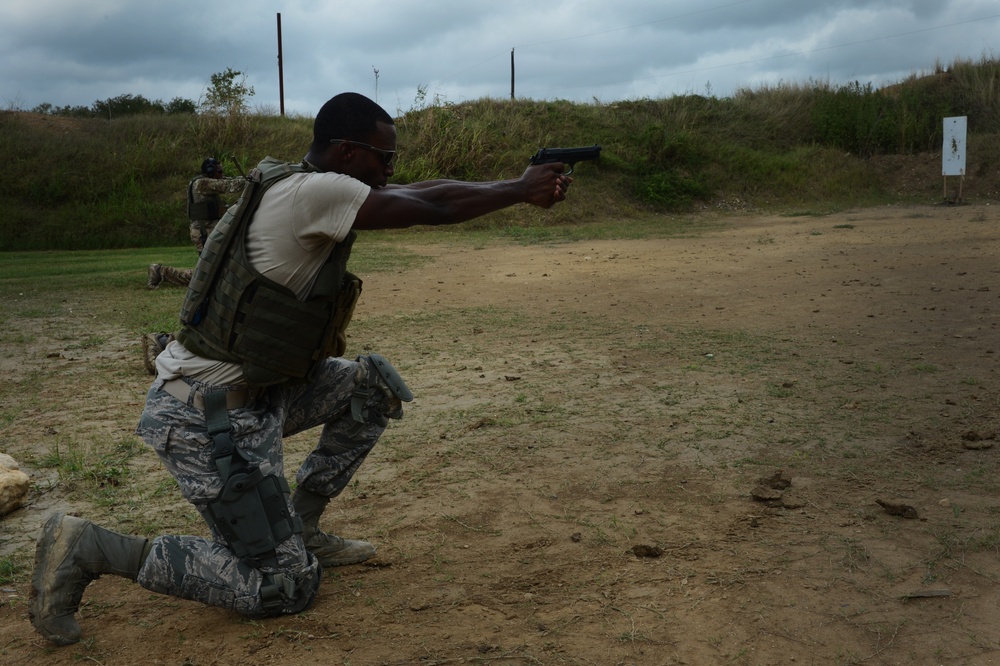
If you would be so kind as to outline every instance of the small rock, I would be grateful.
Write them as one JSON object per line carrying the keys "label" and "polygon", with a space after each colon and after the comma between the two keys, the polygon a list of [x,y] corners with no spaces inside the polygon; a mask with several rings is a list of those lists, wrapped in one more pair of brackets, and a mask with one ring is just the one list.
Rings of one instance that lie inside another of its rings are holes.
{"label": "small rock", "polygon": [[30,487],[30,480],[27,474],[19,470],[0,466],[0,517],[4,516],[21,507],[27,497]]}

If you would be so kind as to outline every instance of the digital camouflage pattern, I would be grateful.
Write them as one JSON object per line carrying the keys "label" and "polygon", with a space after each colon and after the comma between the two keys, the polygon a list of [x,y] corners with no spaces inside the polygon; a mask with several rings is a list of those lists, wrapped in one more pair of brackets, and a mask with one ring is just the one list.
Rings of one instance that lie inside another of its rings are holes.
{"label": "digital camouflage pattern", "polygon": [[[359,423],[351,417],[351,400],[357,385],[367,385],[367,365],[362,357],[355,361],[332,357],[323,364],[314,383],[264,388],[247,406],[229,411],[233,441],[241,457],[267,474],[284,475],[282,438],[322,425],[317,445],[296,472],[296,483],[311,492],[330,498],[340,495],[386,428],[386,416],[402,417],[400,406],[388,390],[377,389],[367,401],[368,422]],[[297,612],[310,602],[318,584],[319,566],[297,533],[279,544],[276,566],[257,569],[236,557],[219,531],[213,530],[213,539],[190,536],[161,536],[154,540],[151,551],[136,580],[147,589],[230,609],[252,617],[269,614],[261,605],[261,589],[270,573],[295,581],[296,594],[284,597],[281,613]],[[136,432],[154,450],[176,480],[183,495],[205,516],[206,504],[220,493],[223,481],[213,459],[213,442],[207,431],[203,412],[163,391],[161,380],[154,381]],[[210,387],[214,390],[242,388],[238,387]],[[294,511],[290,498],[286,497],[290,511]],[[191,382],[195,389],[208,388]]]}

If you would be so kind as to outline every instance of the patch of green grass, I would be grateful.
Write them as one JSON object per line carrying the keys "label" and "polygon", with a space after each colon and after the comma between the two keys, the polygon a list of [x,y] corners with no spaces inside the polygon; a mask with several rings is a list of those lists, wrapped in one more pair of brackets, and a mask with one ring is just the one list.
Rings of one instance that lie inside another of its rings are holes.
{"label": "patch of green grass", "polygon": [[67,491],[80,491],[89,496],[99,505],[113,503],[131,480],[132,472],[128,462],[142,452],[142,445],[134,438],[129,437],[113,442],[93,440],[88,444],[82,444],[74,439],[64,438],[57,439],[51,449],[37,458],[35,462],[39,468],[56,468],[61,483]]}
{"label": "patch of green grass", "polygon": [[0,331],[0,344],[22,346],[30,344],[38,338],[35,335],[21,331],[5,332]]}
{"label": "patch of green grass", "polygon": [[5,585],[13,583],[19,580],[20,576],[26,569],[23,562],[19,561],[17,557],[13,555],[0,557],[0,585]]}
{"label": "patch of green grass", "polygon": [[780,215],[783,217],[820,217],[830,214],[826,211],[806,210],[794,210],[784,212]]}
{"label": "patch of green grass", "polygon": [[[85,349],[99,346],[103,341],[99,335],[91,334],[79,339],[73,320],[83,318],[123,325],[137,334],[153,331],[174,331],[178,326],[178,313],[185,289],[166,285],[151,291],[146,288],[146,268],[151,262],[190,268],[198,257],[191,247],[96,251],[8,252],[0,260],[0,319],[9,322],[20,319],[61,319],[66,322],[61,328],[63,339],[74,340],[70,348]],[[387,235],[379,234],[364,243],[357,243],[350,267],[360,274],[408,270],[428,262],[429,258],[407,249]],[[23,332],[17,333],[0,333],[0,343],[29,344],[33,336]]]}

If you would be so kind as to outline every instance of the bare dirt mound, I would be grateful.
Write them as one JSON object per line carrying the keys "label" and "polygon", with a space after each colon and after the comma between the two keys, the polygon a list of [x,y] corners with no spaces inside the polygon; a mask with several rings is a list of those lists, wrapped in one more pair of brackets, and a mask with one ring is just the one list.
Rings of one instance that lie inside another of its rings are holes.
{"label": "bare dirt mound", "polygon": [[[81,613],[84,641],[70,648],[52,649],[28,624],[25,585],[0,591],[0,658],[5,664],[260,663],[345,664],[987,664],[999,661],[996,628],[1000,619],[1000,500],[996,497],[1000,220],[996,207],[982,205],[870,209],[822,217],[739,217],[700,237],[513,247],[414,246],[434,260],[418,270],[368,277],[352,335],[353,353],[370,346],[397,363],[418,397],[323,519],[329,529],[378,543],[380,553],[371,563],[327,572],[317,604],[299,616],[259,621],[145,592],[130,582],[108,576],[89,586]],[[53,433],[128,437],[147,384],[135,342],[113,334],[81,362],[41,324],[37,344],[58,356],[61,379],[109,363],[117,378],[81,391],[45,374],[53,360],[42,353],[4,370],[46,384],[50,405],[11,422],[6,436],[44,446]],[[151,454],[143,453],[130,463],[160,486],[130,506],[88,507],[85,512],[119,528],[155,534],[195,524]],[[0,536],[5,544],[28,542],[60,486],[55,478],[33,495],[33,504],[7,519]],[[304,436],[287,443],[292,468],[311,444]]]}

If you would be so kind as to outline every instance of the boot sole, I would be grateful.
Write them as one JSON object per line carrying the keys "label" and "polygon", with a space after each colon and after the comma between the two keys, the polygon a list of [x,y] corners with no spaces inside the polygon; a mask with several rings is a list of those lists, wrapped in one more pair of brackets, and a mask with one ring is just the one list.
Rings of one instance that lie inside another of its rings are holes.
{"label": "boot sole", "polygon": [[361,563],[373,557],[376,553],[376,548],[370,545],[370,549],[366,549],[349,556],[323,555],[320,548],[320,552],[310,549],[307,544],[307,550],[313,554],[324,568],[344,566]]}
{"label": "boot sole", "polygon": [[369,559],[375,555],[374,554],[358,556],[351,558],[324,558],[317,555],[317,559],[324,568],[344,566],[361,563]]}

